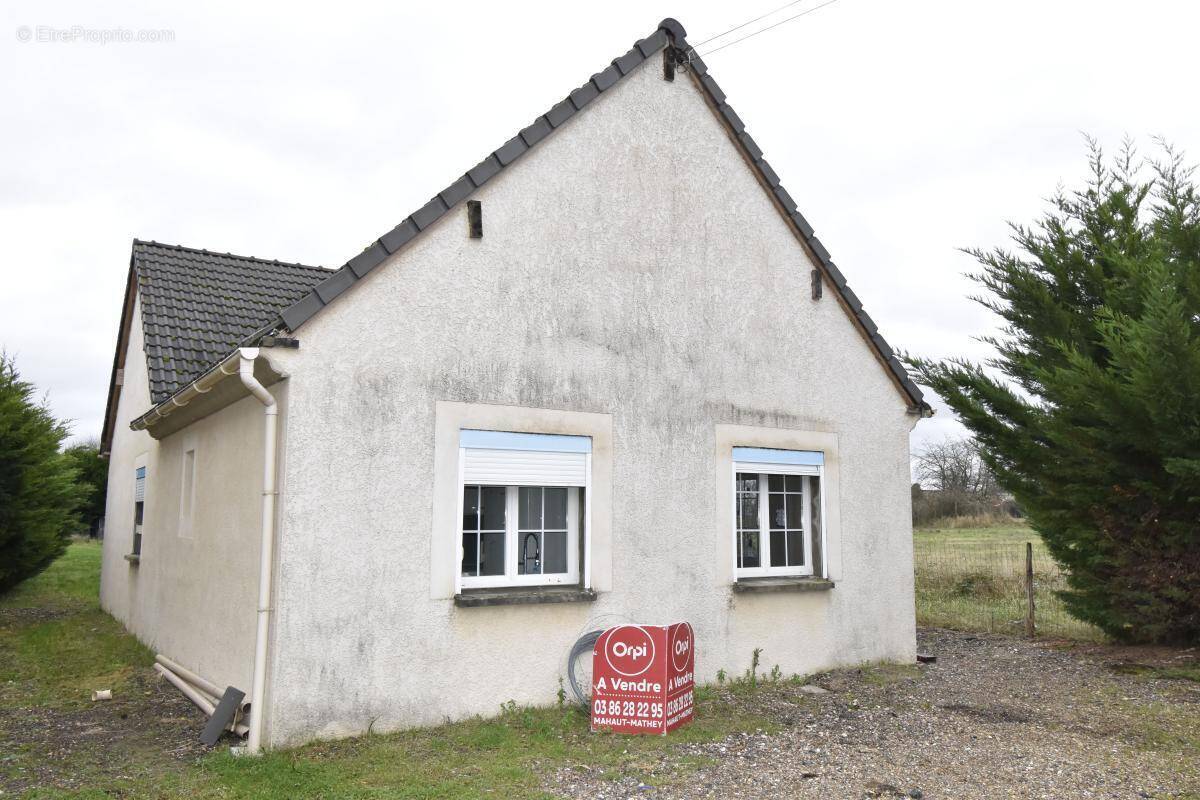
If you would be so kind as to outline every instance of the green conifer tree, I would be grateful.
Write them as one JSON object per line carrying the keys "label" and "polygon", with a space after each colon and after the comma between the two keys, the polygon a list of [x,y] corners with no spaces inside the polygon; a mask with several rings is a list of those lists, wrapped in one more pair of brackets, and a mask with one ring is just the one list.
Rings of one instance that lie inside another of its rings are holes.
{"label": "green conifer tree", "polygon": [[67,428],[52,417],[45,405],[35,401],[33,384],[21,380],[13,360],[0,353],[0,594],[44,569],[64,551],[69,537],[79,524],[76,511],[85,490],[76,482],[77,474],[70,460],[59,448],[68,434]]}
{"label": "green conifer tree", "polygon": [[936,361],[908,356],[920,379],[942,396],[975,437],[1001,485],[1012,492],[1052,554],[1070,573],[1064,598],[1071,613],[1123,641],[1200,641],[1200,200],[1191,170],[1169,146],[1160,162],[1140,166],[1129,143],[1111,163],[1092,142],[1090,179],[1082,189],[1053,196],[1049,212],[1033,226],[1011,226],[1017,250],[969,251],[983,266],[976,279],[987,292],[976,300],[1003,319],[1002,335],[985,338],[998,354],[983,366],[963,360]]}

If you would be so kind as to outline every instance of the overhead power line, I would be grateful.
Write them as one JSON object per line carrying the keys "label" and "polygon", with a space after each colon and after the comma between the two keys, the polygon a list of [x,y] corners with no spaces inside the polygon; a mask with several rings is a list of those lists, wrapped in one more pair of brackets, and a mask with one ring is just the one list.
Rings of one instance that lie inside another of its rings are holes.
{"label": "overhead power line", "polygon": [[740,24],[721,33],[696,44],[692,47],[700,47],[756,22],[771,16],[787,8],[797,5],[806,0],[793,0],[793,1],[760,16]]}
{"label": "overhead power line", "polygon": [[[827,0],[822,3],[771,25],[765,27],[701,54],[703,56],[707,56],[754,37],[760,34],[780,26],[786,23],[807,15],[821,9],[838,1],[839,0]],[[747,24],[752,23],[744,23],[742,27]],[[736,28],[726,32],[729,33]],[[763,16],[771,16],[769,14]],[[712,42],[712,39],[707,40]],[[772,14],[777,12],[771,12]]]}

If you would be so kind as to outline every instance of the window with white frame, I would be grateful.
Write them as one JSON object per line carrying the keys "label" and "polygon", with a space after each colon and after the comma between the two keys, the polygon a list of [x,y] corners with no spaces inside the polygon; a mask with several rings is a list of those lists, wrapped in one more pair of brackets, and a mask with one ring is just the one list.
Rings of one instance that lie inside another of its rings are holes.
{"label": "window with white frame", "polygon": [[489,431],[464,429],[460,431],[461,540],[459,585],[462,589],[553,584],[578,584],[586,537],[586,503],[590,477],[591,437]]}
{"label": "window with white frame", "polygon": [[821,487],[824,463],[823,452],[734,447],[733,451],[734,493],[734,539],[736,574],[738,578],[781,576],[824,576],[823,505]]}
{"label": "window with white frame", "polygon": [[145,497],[146,467],[142,466],[135,469],[134,496],[134,512],[132,546],[131,555],[140,556],[142,540],[142,530],[144,515]]}

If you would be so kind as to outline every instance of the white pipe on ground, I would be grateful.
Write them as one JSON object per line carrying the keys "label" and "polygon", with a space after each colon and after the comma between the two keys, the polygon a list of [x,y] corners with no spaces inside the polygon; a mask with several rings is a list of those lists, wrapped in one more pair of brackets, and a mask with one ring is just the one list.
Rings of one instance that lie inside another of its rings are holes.
{"label": "white pipe on ground", "polygon": [[186,681],[210,695],[219,699],[223,694],[216,685],[180,665],[162,654],[156,654],[156,661]]}
{"label": "white pipe on ground", "polygon": [[[212,699],[161,663],[156,663],[153,668],[168,681],[178,689],[202,711],[210,718],[215,712],[216,704]],[[231,727],[232,731],[239,737],[246,737],[250,728],[244,724],[236,722],[239,715],[235,715],[235,723]]]}
{"label": "white pipe on ground", "polygon": [[[211,700],[215,706],[225,694],[216,685],[180,665],[162,654],[156,654],[156,662],[162,665],[187,682]],[[249,715],[250,703],[249,699],[243,699],[238,712],[243,716]]]}
{"label": "white pipe on ground", "polygon": [[261,753],[265,704],[264,700],[271,605],[276,478],[277,428],[278,405],[275,398],[254,376],[254,365],[259,353],[258,348],[240,348],[239,376],[243,384],[264,406],[264,461],[260,553],[260,567],[256,633],[251,699],[251,713],[247,751],[252,754]]}
{"label": "white pipe on ground", "polygon": [[161,664],[156,663],[153,668],[179,690],[190,700],[207,715],[211,717],[215,710],[215,705],[203,694],[169,669]]}

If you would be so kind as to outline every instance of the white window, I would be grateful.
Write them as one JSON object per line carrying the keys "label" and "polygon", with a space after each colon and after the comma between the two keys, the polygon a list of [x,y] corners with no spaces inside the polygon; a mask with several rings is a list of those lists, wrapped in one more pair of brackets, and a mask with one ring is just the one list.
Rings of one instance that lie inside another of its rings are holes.
{"label": "white window", "polygon": [[192,537],[192,526],[195,491],[195,448],[190,448],[183,453],[183,457],[181,481],[179,535],[183,537]]}
{"label": "white window", "polygon": [[733,447],[735,512],[733,529],[737,578],[780,576],[824,576],[823,504],[821,489],[824,458],[821,452]]}
{"label": "white window", "polygon": [[135,469],[133,534],[131,554],[135,556],[140,556],[142,539],[142,530],[144,515],[145,495],[146,467],[142,466]]}
{"label": "white window", "polygon": [[460,430],[460,586],[465,589],[491,587],[580,583],[581,552],[585,552],[587,491],[590,477],[591,437],[465,430]]}

